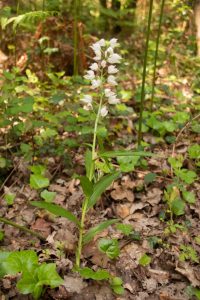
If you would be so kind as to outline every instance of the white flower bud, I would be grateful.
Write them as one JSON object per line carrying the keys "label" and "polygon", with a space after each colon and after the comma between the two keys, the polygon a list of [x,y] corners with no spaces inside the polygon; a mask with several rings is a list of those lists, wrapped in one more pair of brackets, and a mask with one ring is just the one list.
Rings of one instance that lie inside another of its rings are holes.
{"label": "white flower bud", "polygon": [[81,97],[81,101],[87,104],[91,104],[92,102],[92,96],[90,95],[84,95],[82,99]]}
{"label": "white flower bud", "polygon": [[111,39],[109,43],[110,43],[110,47],[114,49],[117,45],[118,46],[117,40],[118,39],[115,38]]}
{"label": "white flower bud", "polygon": [[101,80],[100,79],[94,80],[96,79],[92,80],[91,85],[92,83],[92,88],[94,89],[98,88],[101,84]]}
{"label": "white flower bud", "polygon": [[95,75],[93,71],[92,70],[88,70],[86,75],[84,77],[85,79],[92,80],[95,78]]}
{"label": "white flower bud", "polygon": [[108,74],[114,74],[118,72],[118,70],[114,65],[110,65],[108,68]]}
{"label": "white flower bud", "polygon": [[115,64],[120,63],[120,62],[122,58],[121,56],[115,53],[114,53],[110,55],[108,59],[108,62],[112,64]]}
{"label": "white flower bud", "polygon": [[92,104],[90,103],[85,105],[84,104],[83,108],[88,111],[91,110],[92,110]]}
{"label": "white flower bud", "polygon": [[105,117],[108,113],[107,107],[105,106],[104,105],[101,109],[100,113],[102,117]]}
{"label": "white flower bud", "polygon": [[120,100],[115,96],[117,95],[111,95],[108,99],[108,103],[112,105],[114,105],[120,103]]}
{"label": "white flower bud", "polygon": [[104,69],[106,66],[106,61],[104,60],[102,60],[101,65]]}
{"label": "white flower bud", "polygon": [[101,47],[103,47],[107,44],[106,43],[105,39],[102,39],[98,42]]}
{"label": "white flower bud", "polygon": [[114,76],[113,75],[109,75],[107,81],[108,83],[114,86],[118,84],[117,83]]}
{"label": "white flower bud", "polygon": [[99,67],[97,63],[93,63],[90,67],[91,70],[96,71],[97,71]]}

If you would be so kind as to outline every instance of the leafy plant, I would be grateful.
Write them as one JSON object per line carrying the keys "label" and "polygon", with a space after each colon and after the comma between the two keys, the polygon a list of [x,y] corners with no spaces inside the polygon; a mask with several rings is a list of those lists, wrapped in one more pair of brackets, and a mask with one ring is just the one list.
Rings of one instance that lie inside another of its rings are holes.
{"label": "leafy plant", "polygon": [[38,264],[38,258],[35,252],[31,250],[23,250],[25,251],[4,252],[0,253],[1,272],[1,276],[7,275],[15,275],[21,272],[21,279],[17,282],[17,287],[22,294],[32,294],[34,299],[40,299],[40,298],[44,291],[44,286],[50,286],[51,289],[57,287],[63,283],[63,281],[56,271],[56,265],[52,263],[46,263]]}
{"label": "leafy plant", "polygon": [[107,239],[103,238],[105,239],[100,239],[99,243],[98,241],[98,246],[99,250],[107,255],[110,259],[114,259],[114,258],[118,257],[120,252],[119,245],[118,241],[115,239]]}

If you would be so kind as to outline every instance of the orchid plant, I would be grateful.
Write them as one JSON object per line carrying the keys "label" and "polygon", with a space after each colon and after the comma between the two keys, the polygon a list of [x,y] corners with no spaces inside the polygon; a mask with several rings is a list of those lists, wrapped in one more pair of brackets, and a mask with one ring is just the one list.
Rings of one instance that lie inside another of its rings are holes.
{"label": "orchid plant", "polygon": [[[84,184],[88,185],[87,189],[92,185],[92,181],[94,176],[94,172],[95,168],[94,163],[97,156],[96,148],[97,140],[97,132],[100,119],[106,117],[108,113],[108,105],[115,105],[121,102],[118,99],[114,89],[117,84],[116,78],[115,76],[119,71],[116,65],[120,63],[122,58],[119,54],[115,53],[115,49],[119,46],[116,39],[114,38],[109,41],[102,39],[91,46],[94,53],[94,62],[90,65],[89,69],[84,77],[86,79],[91,83],[91,88],[92,92],[95,91],[98,96],[94,100],[92,95],[88,94],[84,95],[81,99],[84,105],[84,110],[93,110],[96,115],[94,127],[92,148],[92,152],[89,152],[90,159],[89,168],[88,176],[84,178],[80,178],[82,186],[84,191],[86,190],[86,186]],[[83,203],[78,246],[76,256],[76,265],[79,269],[80,263],[81,253],[83,244],[84,226],[86,213],[91,206],[91,200],[92,194],[88,195],[85,192],[85,199]],[[104,183],[102,192],[111,184],[113,180],[119,176],[119,172],[116,172],[103,177],[99,182]],[[98,181],[95,186],[92,187],[91,193],[94,191],[98,184]]]}

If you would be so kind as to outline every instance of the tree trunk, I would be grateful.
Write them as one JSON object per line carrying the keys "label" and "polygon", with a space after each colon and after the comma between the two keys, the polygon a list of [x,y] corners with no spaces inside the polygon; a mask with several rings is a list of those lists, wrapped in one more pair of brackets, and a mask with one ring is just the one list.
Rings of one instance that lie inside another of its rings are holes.
{"label": "tree trunk", "polygon": [[196,28],[196,32],[197,48],[197,56],[200,57],[200,0],[196,0],[195,2],[194,9],[195,22]]}

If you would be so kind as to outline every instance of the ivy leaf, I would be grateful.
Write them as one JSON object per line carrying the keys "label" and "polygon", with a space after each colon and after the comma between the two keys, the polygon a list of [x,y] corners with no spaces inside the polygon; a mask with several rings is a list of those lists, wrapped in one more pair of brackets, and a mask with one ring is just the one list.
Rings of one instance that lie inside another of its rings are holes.
{"label": "ivy leaf", "polygon": [[30,177],[30,184],[31,188],[36,189],[36,190],[39,189],[44,188],[49,186],[49,179],[41,175],[37,174],[32,174]]}
{"label": "ivy leaf", "polygon": [[83,239],[83,243],[86,244],[90,242],[94,237],[96,235],[101,232],[108,227],[113,224],[119,221],[117,220],[119,219],[115,219],[111,220],[108,220],[99,224],[98,225],[94,227],[89,230],[88,231],[84,236]]}
{"label": "ivy leaf", "polygon": [[99,250],[107,255],[110,259],[114,259],[114,258],[118,257],[120,252],[119,245],[118,241],[115,239],[106,239],[104,238],[99,241],[98,246]]}
{"label": "ivy leaf", "polygon": [[37,271],[38,280],[41,284],[45,285],[49,285],[51,288],[55,288],[62,284],[63,284],[64,281],[63,280],[59,275],[56,270],[56,264],[54,263],[47,263],[49,264],[44,263],[40,265]]}
{"label": "ivy leaf", "polygon": [[96,272],[91,269],[87,267],[78,269],[78,271],[82,277],[86,279],[101,280],[106,280],[110,278],[110,274],[105,270],[101,269],[96,271]]}
{"label": "ivy leaf", "polygon": [[69,211],[65,209],[58,205],[41,201],[31,201],[30,204],[37,207],[45,209],[54,214],[57,216],[66,218],[77,225],[80,226],[80,223],[78,219]]}
{"label": "ivy leaf", "polygon": [[45,190],[42,191],[40,195],[45,201],[49,203],[53,202],[54,198],[55,200],[56,192],[51,192],[45,189]]}
{"label": "ivy leaf", "polygon": [[116,228],[121,231],[124,235],[128,236],[133,232],[133,228],[131,224],[126,224],[118,223],[120,224],[116,224]]}
{"label": "ivy leaf", "polygon": [[29,250],[26,250],[22,251],[16,251],[11,253],[3,264],[3,266],[7,274],[15,275],[16,274],[20,272],[21,273],[28,271],[28,272],[32,272],[32,271],[38,264],[38,258],[36,253],[34,252],[36,251]]}

